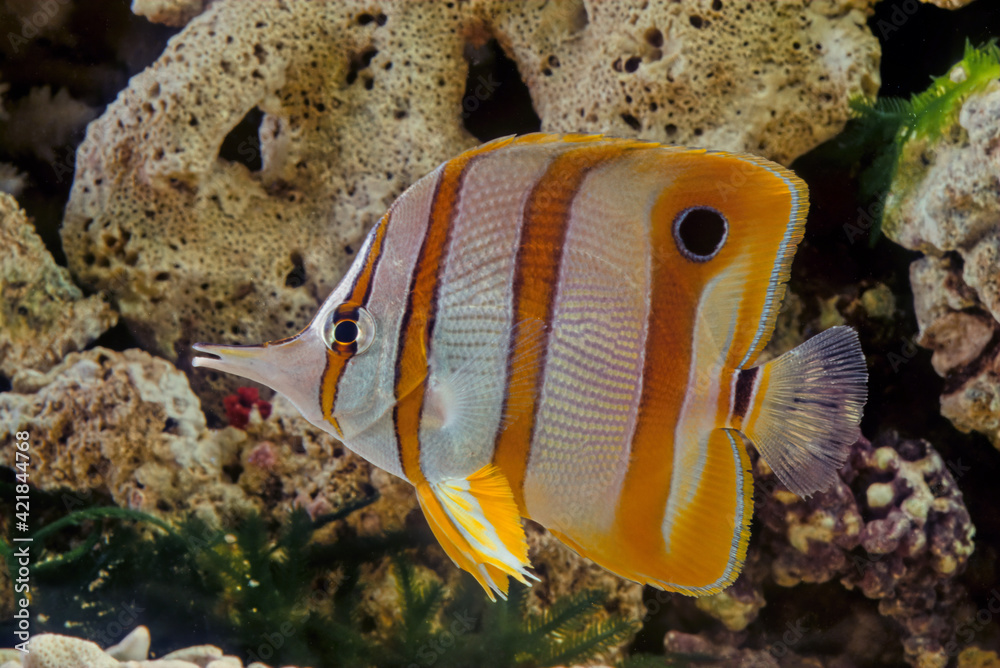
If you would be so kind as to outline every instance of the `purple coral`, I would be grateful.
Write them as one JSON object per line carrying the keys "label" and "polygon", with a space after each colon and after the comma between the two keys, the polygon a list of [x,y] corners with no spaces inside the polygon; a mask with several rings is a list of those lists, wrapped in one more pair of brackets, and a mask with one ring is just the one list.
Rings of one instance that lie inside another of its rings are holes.
{"label": "purple coral", "polygon": [[[834,488],[804,500],[784,491],[762,496],[757,511],[772,540],[768,541],[773,552],[772,575],[780,585],[791,586],[800,582],[825,582],[837,577],[849,589],[858,588],[869,598],[879,600],[879,614],[893,618],[902,628],[903,650],[912,665],[945,665],[955,637],[955,609],[968,595],[956,580],[972,552],[975,530],[952,473],[935,449],[926,441],[903,439],[891,432],[872,444],[863,438],[857,443]],[[757,462],[757,478],[766,488],[774,476]]]}

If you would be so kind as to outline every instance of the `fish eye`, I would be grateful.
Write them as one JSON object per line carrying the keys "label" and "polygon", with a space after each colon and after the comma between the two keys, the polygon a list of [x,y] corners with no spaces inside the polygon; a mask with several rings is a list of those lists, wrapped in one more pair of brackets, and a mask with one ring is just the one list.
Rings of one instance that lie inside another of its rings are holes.
{"label": "fish eye", "polygon": [[344,356],[349,356],[361,353],[369,348],[375,337],[375,320],[365,308],[355,304],[345,303],[338,306],[330,315],[323,329],[323,339],[330,350]]}
{"label": "fish eye", "polygon": [[348,345],[356,342],[360,332],[356,321],[344,319],[336,323],[334,329],[333,338],[336,343],[342,345]]}
{"label": "fish eye", "polygon": [[704,262],[714,257],[724,245],[728,235],[728,220],[716,209],[706,206],[688,207],[679,213],[674,222],[673,233],[677,248],[684,257],[695,262]]}

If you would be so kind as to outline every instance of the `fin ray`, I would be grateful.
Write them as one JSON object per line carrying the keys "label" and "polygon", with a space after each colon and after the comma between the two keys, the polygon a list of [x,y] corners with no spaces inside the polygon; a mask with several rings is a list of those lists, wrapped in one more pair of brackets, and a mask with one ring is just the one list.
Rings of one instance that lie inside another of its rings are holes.
{"label": "fin ray", "polygon": [[806,497],[832,486],[838,470],[847,459],[851,446],[860,434],[859,425],[867,398],[867,368],[857,334],[851,327],[839,326],[826,330],[794,349],[761,367],[756,396],[741,430],[752,442],[782,483],[799,496]]}
{"label": "fin ray", "polygon": [[417,485],[417,494],[422,509],[436,537],[450,558],[461,568],[470,572],[494,601],[494,592],[505,599],[508,588],[507,575],[525,584],[536,577],[526,570],[529,565],[526,538],[510,486],[498,468],[490,463],[466,478],[421,483]]}

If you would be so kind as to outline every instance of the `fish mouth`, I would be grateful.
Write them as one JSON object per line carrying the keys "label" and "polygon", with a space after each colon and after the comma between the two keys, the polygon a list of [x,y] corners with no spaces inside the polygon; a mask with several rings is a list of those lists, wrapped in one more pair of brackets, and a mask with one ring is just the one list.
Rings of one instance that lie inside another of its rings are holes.
{"label": "fish mouth", "polygon": [[267,344],[245,346],[202,343],[194,343],[192,349],[205,355],[193,357],[191,361],[193,367],[200,368],[205,368],[232,374],[270,386],[268,379],[270,369],[273,365],[267,358]]}
{"label": "fish mouth", "polygon": [[325,346],[319,341],[300,334],[290,338],[258,345],[232,345],[201,343],[193,344],[192,349],[200,353],[191,359],[192,366],[228,373],[266,386],[287,397],[310,422],[320,425],[323,421],[319,401],[319,392],[325,367]]}

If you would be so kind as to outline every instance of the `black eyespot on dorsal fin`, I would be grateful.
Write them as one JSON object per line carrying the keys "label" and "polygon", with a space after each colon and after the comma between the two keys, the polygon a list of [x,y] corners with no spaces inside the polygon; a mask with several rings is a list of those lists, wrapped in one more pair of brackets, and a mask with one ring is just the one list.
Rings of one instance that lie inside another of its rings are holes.
{"label": "black eyespot on dorsal fin", "polygon": [[687,259],[697,262],[702,262],[712,259],[724,245],[728,235],[729,222],[721,212],[709,206],[695,206],[683,210],[676,217],[673,226],[673,236],[679,252]]}

